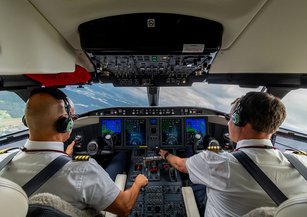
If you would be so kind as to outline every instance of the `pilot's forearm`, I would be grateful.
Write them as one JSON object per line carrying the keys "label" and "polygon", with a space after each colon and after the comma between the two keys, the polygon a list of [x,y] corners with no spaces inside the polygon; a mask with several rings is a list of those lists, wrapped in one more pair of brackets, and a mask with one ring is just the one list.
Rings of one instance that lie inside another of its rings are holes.
{"label": "pilot's forearm", "polygon": [[136,177],[135,181],[132,186],[128,189],[124,191],[121,191],[115,200],[106,210],[107,211],[117,214],[121,216],[126,216],[130,213],[134,206],[140,191],[140,189],[148,184],[148,180],[147,177],[142,174],[140,174]]}
{"label": "pilot's forearm", "polygon": [[128,190],[124,191],[129,194],[129,198],[127,202],[128,206],[130,210],[131,211],[133,207],[134,206],[139,194],[140,190],[143,187],[141,186],[135,182],[134,182],[132,186]]}
{"label": "pilot's forearm", "polygon": [[170,153],[169,153],[164,157],[167,162],[170,163],[173,167],[181,172],[186,173],[188,173],[186,166],[186,162],[187,158],[181,158]]}
{"label": "pilot's forearm", "polygon": [[139,194],[141,187],[134,183],[130,188],[124,191],[121,191],[120,193],[113,203],[106,209],[105,210],[118,215],[121,216],[128,216],[131,211],[132,210],[135,203]]}

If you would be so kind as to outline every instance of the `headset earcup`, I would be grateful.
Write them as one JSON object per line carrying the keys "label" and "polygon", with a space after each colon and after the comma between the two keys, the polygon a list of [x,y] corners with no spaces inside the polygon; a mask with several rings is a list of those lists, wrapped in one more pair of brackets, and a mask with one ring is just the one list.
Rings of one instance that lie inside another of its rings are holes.
{"label": "headset earcup", "polygon": [[233,123],[237,126],[241,126],[241,120],[240,115],[236,112],[233,113],[231,118]]}
{"label": "headset earcup", "polygon": [[56,130],[60,133],[64,133],[72,131],[73,127],[73,120],[71,118],[63,117],[65,116],[61,117],[57,120],[56,125]]}
{"label": "headset earcup", "polygon": [[22,122],[26,128],[27,126],[28,128],[25,115],[23,115],[22,120]]}
{"label": "headset earcup", "polygon": [[66,132],[71,132],[73,128],[74,124],[74,120],[73,122],[72,118],[68,118],[68,121],[66,127]]}

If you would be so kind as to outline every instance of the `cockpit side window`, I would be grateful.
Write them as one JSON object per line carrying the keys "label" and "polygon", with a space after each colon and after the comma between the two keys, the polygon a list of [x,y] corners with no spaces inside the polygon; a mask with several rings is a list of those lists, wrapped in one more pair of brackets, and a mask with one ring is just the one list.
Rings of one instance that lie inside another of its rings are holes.
{"label": "cockpit side window", "polygon": [[307,127],[306,123],[307,119],[307,108],[306,104],[307,100],[307,89],[296,89],[298,90],[293,90],[288,93],[282,100],[286,107],[287,116],[282,126],[281,127],[283,128],[290,129],[297,132],[302,133],[307,135]]}
{"label": "cockpit side window", "polygon": [[22,124],[22,117],[24,113],[25,107],[25,103],[18,95],[13,92],[7,91],[0,91],[0,137],[8,135],[25,129],[27,128]]}
{"label": "cockpit side window", "polygon": [[286,95],[282,100],[286,107],[286,111],[287,115],[285,120],[275,137],[274,142],[276,147],[281,150],[296,150],[307,151],[307,127],[306,123],[307,117],[307,109],[306,105],[307,97],[307,89],[296,89],[298,90],[293,90]]}

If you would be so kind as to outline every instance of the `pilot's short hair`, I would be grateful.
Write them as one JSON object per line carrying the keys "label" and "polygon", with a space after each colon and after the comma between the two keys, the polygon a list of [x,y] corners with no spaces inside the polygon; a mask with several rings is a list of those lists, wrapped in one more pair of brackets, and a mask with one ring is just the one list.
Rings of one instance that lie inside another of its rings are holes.
{"label": "pilot's short hair", "polygon": [[234,102],[235,106],[235,110],[240,107],[239,115],[243,120],[243,122],[251,124],[254,130],[267,133],[272,133],[276,132],[285,119],[286,115],[286,109],[284,105],[279,98],[271,94],[263,92],[249,92]]}

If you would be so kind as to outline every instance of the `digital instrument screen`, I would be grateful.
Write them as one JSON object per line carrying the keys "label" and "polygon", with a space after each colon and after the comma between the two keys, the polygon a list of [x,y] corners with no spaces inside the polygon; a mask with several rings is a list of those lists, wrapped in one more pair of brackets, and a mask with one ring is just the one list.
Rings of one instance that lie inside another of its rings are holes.
{"label": "digital instrument screen", "polygon": [[182,145],[182,128],[181,119],[162,119],[162,146],[173,146]]}
{"label": "digital instrument screen", "polygon": [[199,143],[199,145],[203,145],[203,139],[206,135],[206,131],[207,125],[206,127],[206,122],[205,118],[186,118],[186,134],[187,144],[193,144],[195,134],[200,134],[202,139],[201,140]]}
{"label": "digital instrument screen", "polygon": [[127,119],[126,122],[126,145],[129,146],[146,146],[146,123],[145,119]]}
{"label": "digital instrument screen", "polygon": [[113,145],[117,146],[121,146],[121,140],[122,124],[122,120],[120,119],[102,119],[101,122],[101,130],[102,136],[109,134],[112,136],[113,144]]}

